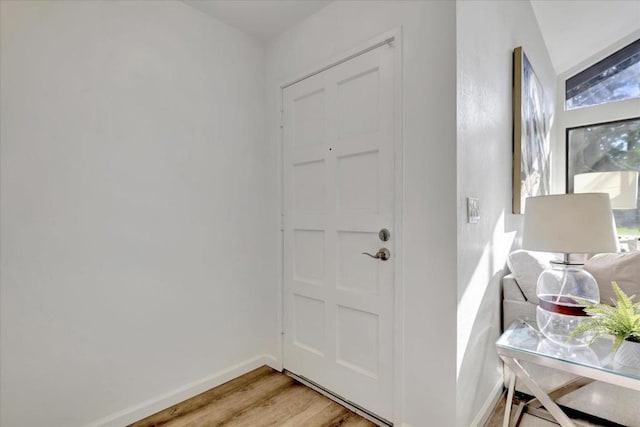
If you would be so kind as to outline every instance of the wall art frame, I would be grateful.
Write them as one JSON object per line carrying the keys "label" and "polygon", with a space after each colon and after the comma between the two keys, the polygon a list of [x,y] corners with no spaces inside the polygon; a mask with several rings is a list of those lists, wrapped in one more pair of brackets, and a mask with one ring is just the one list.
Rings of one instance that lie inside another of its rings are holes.
{"label": "wall art frame", "polygon": [[524,214],[525,201],[527,197],[546,195],[550,194],[550,132],[552,112],[546,98],[544,89],[522,47],[516,47],[513,54],[513,214]]}

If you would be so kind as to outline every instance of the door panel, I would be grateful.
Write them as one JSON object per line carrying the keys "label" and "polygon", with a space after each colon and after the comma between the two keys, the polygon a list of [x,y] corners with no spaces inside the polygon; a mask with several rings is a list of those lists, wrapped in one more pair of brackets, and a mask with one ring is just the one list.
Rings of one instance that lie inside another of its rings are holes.
{"label": "door panel", "polygon": [[293,132],[294,136],[293,141],[296,146],[311,146],[323,143],[326,120],[324,106],[324,90],[320,89],[315,91],[301,96],[293,101],[292,118]]}
{"label": "door panel", "polygon": [[294,246],[293,250],[294,276],[294,280],[299,281],[322,285],[324,284],[325,264],[324,256],[325,252],[324,241],[324,232],[320,230],[301,230],[299,229],[294,231]]}
{"label": "door panel", "polygon": [[336,104],[338,108],[338,137],[342,139],[372,133],[377,130],[378,120],[378,75],[379,71],[376,63],[368,64],[371,68],[337,83],[337,97]]}
{"label": "door panel", "polygon": [[294,214],[313,213],[320,213],[325,212],[326,206],[326,187],[324,178],[325,172],[325,163],[322,159],[318,161],[312,161],[304,163],[298,163],[293,165]]}
{"label": "door panel", "polygon": [[339,305],[337,307],[337,362],[347,368],[359,372],[372,378],[377,378],[378,372],[378,362],[379,356],[378,352],[379,320],[378,315],[365,311],[358,310],[351,307]]}
{"label": "door panel", "polygon": [[336,186],[338,195],[337,200],[337,209],[342,212],[356,211],[374,213],[378,213],[379,209],[379,184],[378,180],[379,158],[378,150],[377,151],[365,152],[338,157],[337,170],[338,168]]}
{"label": "door panel", "polygon": [[[393,384],[392,380],[394,267],[396,262],[393,233],[395,172],[394,165],[394,48],[384,45],[284,89],[283,135],[284,213],[284,367],[290,371],[313,381],[352,402],[384,418],[392,419]],[[383,246],[392,253],[389,260],[374,259],[361,252],[375,254]],[[391,240],[384,242],[379,239],[378,231],[383,228],[391,229]]]}
{"label": "door panel", "polygon": [[325,304],[322,300],[313,298],[306,296],[294,294],[294,316],[295,322],[293,330],[294,336],[294,344],[303,349],[316,354],[320,356],[324,356],[325,344]]}

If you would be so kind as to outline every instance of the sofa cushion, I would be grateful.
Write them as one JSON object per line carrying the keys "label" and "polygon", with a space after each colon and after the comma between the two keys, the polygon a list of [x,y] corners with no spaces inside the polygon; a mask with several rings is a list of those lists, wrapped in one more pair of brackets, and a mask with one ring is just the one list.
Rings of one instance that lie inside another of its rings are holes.
{"label": "sofa cushion", "polygon": [[502,278],[502,295],[504,300],[510,300],[514,301],[527,302],[527,300],[517,282],[513,274],[508,274]]}
{"label": "sofa cushion", "polygon": [[519,249],[510,253],[507,260],[507,264],[511,272],[516,280],[527,300],[538,305],[538,299],[536,295],[536,289],[538,277],[545,269],[549,268],[549,262],[557,257],[554,254],[528,251]]}
{"label": "sofa cushion", "polygon": [[640,298],[640,252],[630,252],[626,253],[609,253],[596,255],[589,259],[585,264],[584,269],[592,274],[598,283],[600,291],[600,298],[602,302],[611,303],[612,299],[615,300],[615,296],[611,284],[612,281],[616,281],[622,290],[628,295],[637,295],[635,302]]}

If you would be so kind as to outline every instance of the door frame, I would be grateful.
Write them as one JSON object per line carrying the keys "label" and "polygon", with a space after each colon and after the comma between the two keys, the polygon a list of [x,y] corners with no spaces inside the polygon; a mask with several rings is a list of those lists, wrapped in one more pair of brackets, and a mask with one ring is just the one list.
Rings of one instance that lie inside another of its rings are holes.
{"label": "door frame", "polygon": [[[284,368],[284,231],[283,219],[284,215],[284,134],[282,124],[284,109],[284,90],[289,86],[377,48],[384,48],[381,44],[390,44],[394,46],[394,119],[394,222],[393,226],[395,243],[393,320],[393,416],[391,421],[397,425],[401,424],[403,417],[403,400],[404,383],[403,379],[404,341],[404,291],[403,272],[404,268],[403,255],[403,208],[404,174],[403,170],[402,109],[402,26],[378,35],[322,62],[303,73],[298,73],[280,83],[279,88],[278,124],[279,128],[278,159],[278,201],[280,208],[280,242],[277,298],[278,304],[277,331],[278,366],[281,372]],[[393,39],[390,43],[385,43],[388,39]]]}

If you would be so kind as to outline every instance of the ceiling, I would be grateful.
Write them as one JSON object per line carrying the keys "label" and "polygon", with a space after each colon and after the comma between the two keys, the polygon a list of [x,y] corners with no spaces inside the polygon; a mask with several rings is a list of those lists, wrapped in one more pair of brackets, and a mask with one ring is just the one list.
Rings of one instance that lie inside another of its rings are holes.
{"label": "ceiling", "polygon": [[532,5],[535,13],[555,70],[557,74],[561,74],[634,32],[640,30],[640,0],[531,0]]}
{"label": "ceiling", "polygon": [[[640,0],[530,0],[536,16],[554,67],[557,74],[561,74],[625,37],[635,31],[640,31]],[[246,33],[262,41],[266,41],[290,28],[329,4],[332,0],[181,0],[189,5]]]}
{"label": "ceiling", "polygon": [[182,0],[187,4],[203,12],[261,40],[265,41],[285,31],[330,3],[330,0]]}

